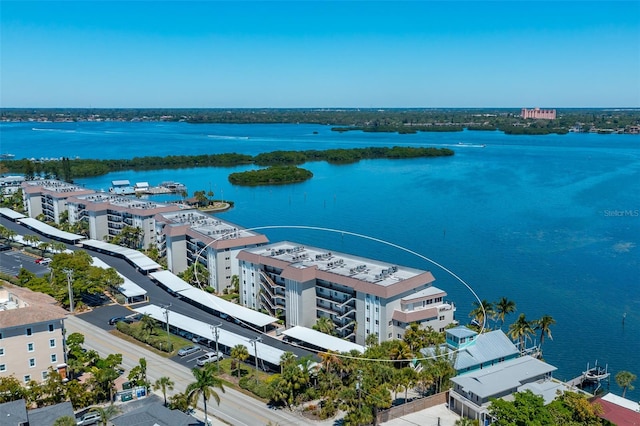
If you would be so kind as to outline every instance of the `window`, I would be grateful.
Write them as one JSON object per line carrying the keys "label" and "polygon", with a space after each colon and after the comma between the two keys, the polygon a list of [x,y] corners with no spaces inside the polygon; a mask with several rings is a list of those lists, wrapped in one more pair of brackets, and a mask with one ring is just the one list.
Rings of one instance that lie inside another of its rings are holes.
{"label": "window", "polygon": [[5,372],[6,370],[6,364],[0,364],[0,372]]}
{"label": "window", "polygon": [[389,339],[393,338],[392,337],[392,333],[389,333],[388,336]]}
{"label": "window", "polygon": [[30,358],[29,361],[29,367],[31,368],[36,366],[36,363],[35,358]]}
{"label": "window", "polygon": [[3,339],[3,333],[0,333],[0,340]]}
{"label": "window", "polygon": [[443,321],[445,318],[445,316],[440,316],[439,319],[441,321]]}
{"label": "window", "polygon": [[367,329],[366,332],[366,334],[370,334],[370,330]]}
{"label": "window", "polygon": [[[393,321],[389,321],[389,324],[387,325],[392,326]],[[390,335],[389,337],[391,337]]]}
{"label": "window", "polygon": [[370,318],[368,316],[366,319],[366,322],[370,322]]}
{"label": "window", "polygon": [[48,327],[49,332],[53,332],[54,330],[54,324],[49,324]]}
{"label": "window", "polygon": [[42,379],[45,380],[47,379],[48,375],[48,371],[43,371],[42,374]]}
{"label": "window", "polygon": [[398,333],[397,336],[398,339],[401,339],[402,337],[400,333]]}
{"label": "window", "polygon": [[379,320],[375,320],[375,324],[378,325],[379,325]]}
{"label": "window", "polygon": [[27,346],[28,352],[33,352],[34,350],[34,343],[28,343]]}
{"label": "window", "polygon": [[0,347],[0,356],[4,356],[5,352],[4,353],[4,348],[2,347]]}
{"label": "window", "polygon": [[51,339],[49,340],[50,348],[54,348],[56,347],[56,343],[55,339]]}
{"label": "window", "polygon": [[26,334],[27,336],[31,336],[32,334],[32,328],[28,327],[30,328],[26,328]]}
{"label": "window", "polygon": [[50,358],[52,363],[58,362],[57,361],[57,354],[51,354]]}
{"label": "window", "polygon": [[28,383],[31,379],[30,375],[25,375],[23,379],[24,379],[24,383]]}

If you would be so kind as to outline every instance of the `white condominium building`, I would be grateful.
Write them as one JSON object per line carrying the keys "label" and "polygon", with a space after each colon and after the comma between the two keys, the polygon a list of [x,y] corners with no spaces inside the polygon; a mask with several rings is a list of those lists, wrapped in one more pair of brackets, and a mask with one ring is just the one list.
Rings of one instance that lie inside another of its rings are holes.
{"label": "white condominium building", "polygon": [[90,238],[101,241],[119,235],[125,226],[139,229],[140,233],[136,249],[145,249],[156,246],[157,242],[156,225],[156,215],[162,213],[180,211],[181,207],[174,204],[167,204],[142,200],[137,198],[107,193],[94,193],[87,195],[81,195],[70,197],[67,201],[67,206],[69,213],[69,222],[73,224],[77,221],[84,220],[88,221]]}
{"label": "white condominium building", "polygon": [[196,262],[200,263],[209,271],[209,282],[205,283],[214,288],[216,292],[221,292],[226,288],[231,287],[232,275],[239,275],[239,269],[237,257],[239,251],[244,249],[257,247],[268,242],[267,237],[261,234],[245,230],[231,223],[226,222],[196,210],[186,210],[177,212],[163,213],[157,216],[156,234],[158,235],[158,247],[162,256],[166,256],[168,269],[175,274],[182,272]]}
{"label": "white condominium building", "polygon": [[368,335],[377,334],[379,341],[402,337],[410,323],[416,322],[425,327],[430,326],[439,332],[454,321],[455,305],[444,301],[446,292],[431,285],[435,279],[429,272],[347,254],[335,252],[285,241],[241,251],[238,255],[241,270],[240,281],[240,302],[245,306],[256,309],[264,309],[273,316],[284,313],[287,328],[295,326],[313,327],[319,317],[331,318],[339,335],[363,346]]}
{"label": "white condominium building", "polygon": [[57,180],[45,179],[47,180],[38,180],[26,181],[22,183],[23,195],[25,209],[28,213],[29,217],[36,218],[40,215],[44,215],[46,221],[52,221],[56,223],[60,223],[60,215],[67,210],[67,200],[71,197],[92,194],[96,191],[91,190],[72,184]]}

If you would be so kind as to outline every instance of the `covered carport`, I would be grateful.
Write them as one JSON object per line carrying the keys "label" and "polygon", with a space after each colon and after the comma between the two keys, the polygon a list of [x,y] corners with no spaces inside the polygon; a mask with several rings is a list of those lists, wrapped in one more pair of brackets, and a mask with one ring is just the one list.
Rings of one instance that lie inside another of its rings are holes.
{"label": "covered carport", "polygon": [[[125,301],[125,304],[130,304],[144,302],[148,301],[147,294],[148,292],[123,275],[116,271],[118,275],[123,279],[123,283],[111,288],[121,294]],[[92,265],[104,269],[108,269],[112,267],[97,257],[92,257],[93,261]]]}
{"label": "covered carport", "polygon": [[76,244],[87,237],[60,230],[54,227],[35,219],[34,218],[23,218],[17,219],[17,222],[51,239],[64,242],[70,244]]}
{"label": "covered carport", "polygon": [[285,336],[285,340],[313,350],[325,351],[329,350],[341,353],[351,352],[352,350],[356,350],[361,353],[364,353],[365,349],[363,346],[305,327],[299,326],[295,326],[280,333]]}
{"label": "covered carport", "polygon": [[252,309],[241,306],[223,299],[219,297],[190,285],[169,271],[154,272],[149,274],[152,278],[172,292],[179,296],[184,300],[200,308],[224,319],[232,319],[256,328],[263,332],[267,332],[276,327],[278,319]]}
{"label": "covered carport", "polygon": [[114,256],[121,257],[134,266],[139,271],[145,274],[161,269],[163,267],[139,251],[109,243],[91,239],[83,240],[82,243],[83,248],[90,249],[101,253],[105,253]]}
{"label": "covered carport", "polygon": [[[149,305],[133,309],[138,313],[150,315],[154,319],[162,323],[166,324],[168,318],[170,330],[177,334],[181,331],[189,332],[192,336],[208,340],[207,344],[210,348],[215,349],[215,333],[212,325],[189,317],[156,305]],[[226,330],[222,327],[218,327],[218,336],[217,340],[219,350],[229,355],[232,348],[238,345],[242,345],[246,347],[251,357],[255,360],[256,354],[259,363],[262,364],[263,369],[277,370],[279,367],[281,356],[286,352],[266,344],[243,337]]]}

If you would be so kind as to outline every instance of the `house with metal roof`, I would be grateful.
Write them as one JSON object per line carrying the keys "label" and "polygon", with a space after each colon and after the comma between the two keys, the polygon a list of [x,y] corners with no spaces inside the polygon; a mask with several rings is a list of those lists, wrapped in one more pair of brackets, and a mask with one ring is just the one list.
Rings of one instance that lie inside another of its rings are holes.
{"label": "house with metal roof", "polygon": [[[464,326],[460,326],[446,330],[446,345],[440,348],[441,351],[448,351],[451,353],[456,353],[454,367],[459,374],[463,374],[495,365],[499,363],[519,357],[519,352],[516,346],[505,334],[502,330],[496,330],[481,334]],[[433,355],[434,348],[424,348],[421,352],[426,356]]]}
{"label": "house with metal roof", "polygon": [[462,416],[480,420],[481,424],[490,419],[488,409],[491,399],[506,397],[514,393],[528,389],[534,392],[538,389],[545,389],[552,378],[552,374],[557,368],[528,355],[499,363],[491,367],[474,370],[457,376],[451,379],[453,386],[449,394],[449,408]]}

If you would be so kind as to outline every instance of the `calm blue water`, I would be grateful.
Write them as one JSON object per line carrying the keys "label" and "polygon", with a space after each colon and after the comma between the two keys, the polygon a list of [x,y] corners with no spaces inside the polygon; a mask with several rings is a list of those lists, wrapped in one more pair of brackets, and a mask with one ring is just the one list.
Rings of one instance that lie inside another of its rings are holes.
{"label": "calm blue water", "polygon": [[[545,359],[558,367],[557,378],[570,379],[596,360],[614,372],[626,369],[640,375],[640,216],[640,137],[621,135],[507,136],[497,132],[474,132],[404,135],[330,132],[330,126],[298,125],[191,125],[184,123],[0,123],[1,152],[23,157],[129,158],[133,156],[235,152],[253,154],[281,149],[293,150],[382,146],[450,146],[457,152],[453,158],[363,161],[352,165],[307,164],[315,178],[302,184],[273,187],[244,188],[230,185],[227,174],[252,167],[189,169],[115,173],[92,179],[81,179],[77,182],[96,189],[108,189],[112,180],[147,181],[154,185],[169,179],[187,184],[189,191],[213,189],[217,197],[235,201],[236,208],[220,216],[247,228],[274,225],[303,225],[332,228],[371,236],[404,246],[447,266],[468,282],[483,299],[496,300],[504,295],[516,301],[520,311],[532,319],[548,314],[557,319],[552,341],[545,340]],[[385,245],[337,233],[290,229],[264,230],[271,240],[287,239],[432,270],[440,285],[458,305],[457,318],[465,323],[473,298],[461,284],[418,257]],[[640,398],[640,389],[626,393],[632,399]],[[614,381],[611,390],[621,393]]]}

